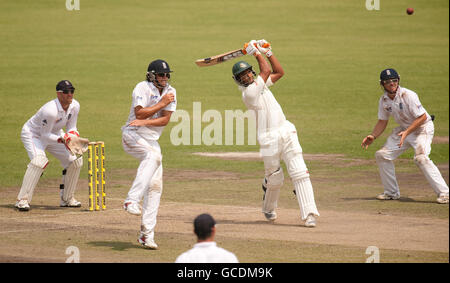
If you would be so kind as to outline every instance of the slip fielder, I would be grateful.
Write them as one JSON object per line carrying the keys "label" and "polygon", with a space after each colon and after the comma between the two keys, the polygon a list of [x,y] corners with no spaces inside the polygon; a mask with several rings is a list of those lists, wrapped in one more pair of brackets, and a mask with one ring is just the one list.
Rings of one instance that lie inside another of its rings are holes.
{"label": "slip fielder", "polygon": [[[302,155],[302,149],[299,143],[295,126],[287,120],[279,104],[269,88],[283,76],[284,72],[279,62],[273,53],[267,41],[263,40],[257,41],[253,40],[244,45],[245,53],[255,56],[259,64],[260,72],[258,77],[248,62],[241,61],[234,64],[232,69],[233,77],[242,93],[243,100],[248,109],[255,111],[257,122],[257,132],[261,155],[264,161],[265,177],[262,185],[264,192],[262,211],[269,221],[274,221],[277,217],[275,210],[284,178],[283,170],[280,165],[280,160],[283,159],[294,185],[294,189],[301,213],[301,219],[305,221],[305,227],[316,227],[316,221],[315,217],[320,215],[315,204],[313,188],[310,180],[310,176]],[[269,61],[271,67],[261,54],[265,54]],[[260,46],[269,46],[265,48]]]}
{"label": "slip fielder", "polygon": [[149,249],[158,249],[157,245],[154,241],[154,230],[163,187],[163,172],[161,151],[158,140],[164,128],[170,120],[171,115],[176,109],[176,90],[169,83],[171,69],[166,61],[158,59],[149,64],[146,80],[137,84],[132,93],[132,103],[127,123],[122,128],[122,144],[125,151],[141,161],[136,176],[123,205],[124,209],[132,215],[141,215],[140,202],[143,198],[141,229],[138,242]]}
{"label": "slip fielder", "polygon": [[[72,136],[79,136],[77,128],[77,119],[80,108],[80,104],[73,98],[75,89],[70,81],[64,80],[58,83],[56,87],[57,98],[47,103],[39,109],[39,111],[26,122],[22,128],[21,139],[31,161],[27,167],[15,206],[20,211],[29,211],[34,190],[49,161],[48,161],[45,151],[49,152],[59,160],[63,168],[63,182],[60,192],[60,207],[80,207],[81,203],[76,200],[74,196],[80,172],[83,162],[82,158],[71,153],[68,144]],[[67,133],[62,130],[65,126]]]}
{"label": "slip fielder", "polygon": [[431,117],[422,105],[416,93],[399,85],[400,77],[395,69],[385,69],[380,74],[380,84],[383,88],[384,92],[379,101],[378,112],[378,121],[371,134],[365,137],[362,142],[362,147],[366,149],[378,137],[382,134],[387,126],[390,116],[393,116],[395,121],[400,125],[394,129],[382,148],[375,153],[376,159],[379,169],[381,180],[384,187],[384,192],[376,197],[380,200],[391,200],[400,198],[400,192],[395,173],[395,169],[393,161],[405,151],[412,147],[415,152],[414,161],[421,170],[429,183],[437,195],[437,202],[443,204],[448,204],[449,198],[449,188],[438,169],[429,157],[431,150],[431,145],[434,133],[434,124]]}

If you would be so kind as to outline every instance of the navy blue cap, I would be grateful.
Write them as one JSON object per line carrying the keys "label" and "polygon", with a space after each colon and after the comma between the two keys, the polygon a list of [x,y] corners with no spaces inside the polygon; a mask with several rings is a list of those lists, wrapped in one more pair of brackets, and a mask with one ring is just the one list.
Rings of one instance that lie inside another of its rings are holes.
{"label": "navy blue cap", "polygon": [[75,89],[70,81],[67,80],[63,80],[59,82],[58,83],[56,86],[56,91],[72,90],[76,90]]}

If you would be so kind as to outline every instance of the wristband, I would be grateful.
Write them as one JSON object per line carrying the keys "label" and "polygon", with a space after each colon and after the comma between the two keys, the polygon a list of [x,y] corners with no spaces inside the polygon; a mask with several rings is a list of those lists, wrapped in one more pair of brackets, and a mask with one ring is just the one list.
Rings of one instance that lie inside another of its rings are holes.
{"label": "wristband", "polygon": [[270,50],[266,52],[266,55],[268,58],[272,56],[273,54],[271,50]]}

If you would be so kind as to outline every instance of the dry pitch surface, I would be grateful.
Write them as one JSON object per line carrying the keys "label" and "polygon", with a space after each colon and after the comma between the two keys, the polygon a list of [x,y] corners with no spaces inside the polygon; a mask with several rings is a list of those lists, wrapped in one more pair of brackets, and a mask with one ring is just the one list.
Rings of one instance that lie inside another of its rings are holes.
{"label": "dry pitch surface", "polygon": [[[84,205],[80,208],[58,208],[58,180],[40,180],[33,199],[32,210],[28,212],[18,212],[12,207],[19,187],[1,188],[0,203],[0,262],[65,262],[72,254],[66,254],[67,247],[76,246],[80,252],[80,262],[173,262],[180,253],[190,248],[195,239],[192,230],[192,219],[200,213],[208,212],[215,216],[218,223],[217,244],[234,252],[241,262],[364,262],[370,256],[365,254],[367,247],[374,246],[380,248],[380,262],[448,262],[449,236],[448,205],[434,204],[435,197],[425,180],[411,160],[401,160],[397,162],[399,182],[403,188],[403,196],[399,201],[379,202],[372,197],[381,190],[376,170],[368,170],[346,176],[340,172],[320,171],[331,163],[337,168],[366,165],[374,167],[375,161],[348,159],[342,156],[305,154],[305,160],[315,168],[312,178],[319,210],[321,214],[316,229],[305,228],[300,220],[296,201],[292,193],[292,183],[287,179],[280,197],[277,221],[273,225],[267,222],[260,211],[261,193],[259,186],[260,178],[256,172],[254,176],[237,173],[220,171],[165,170],[165,184],[156,231],[156,240],[161,249],[154,251],[144,249],[136,242],[141,218],[127,214],[122,210],[121,205],[134,176],[134,171],[109,172],[107,211],[87,212],[87,181],[81,178],[76,196]],[[448,183],[448,164],[438,165]],[[248,161],[256,157],[251,154],[243,155]]]}

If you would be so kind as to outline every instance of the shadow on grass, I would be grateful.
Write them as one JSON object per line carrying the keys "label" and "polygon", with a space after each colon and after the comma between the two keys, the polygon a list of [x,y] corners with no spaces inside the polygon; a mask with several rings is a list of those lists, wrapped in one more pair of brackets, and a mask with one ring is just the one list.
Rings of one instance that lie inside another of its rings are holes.
{"label": "shadow on grass", "polygon": [[396,200],[379,200],[374,197],[367,197],[365,198],[342,198],[342,200],[347,201],[353,201],[357,200],[366,201],[387,202],[395,202],[414,203],[436,203],[435,201],[425,200],[416,200],[411,198],[405,197],[400,197],[400,199]]}
{"label": "shadow on grass", "polygon": [[88,242],[88,244],[93,246],[100,247],[109,247],[113,250],[118,251],[125,251],[131,249],[143,249],[143,247],[139,246],[139,245],[128,242],[108,241],[95,241],[91,242]]}
{"label": "shadow on grass", "polygon": [[[79,207],[65,207],[45,205],[35,205],[31,204],[30,206],[30,210],[71,210],[75,211],[76,210],[81,208]],[[5,208],[16,209],[16,208],[14,204],[2,204],[4,205],[0,205],[0,207]]]}
{"label": "shadow on grass", "polygon": [[226,220],[222,220],[218,219],[217,222],[219,225],[222,224],[231,224],[250,225],[274,225],[278,226],[295,227],[304,227],[299,221],[299,224],[286,224],[280,223],[276,221],[273,222],[261,220],[259,221],[244,221]]}

